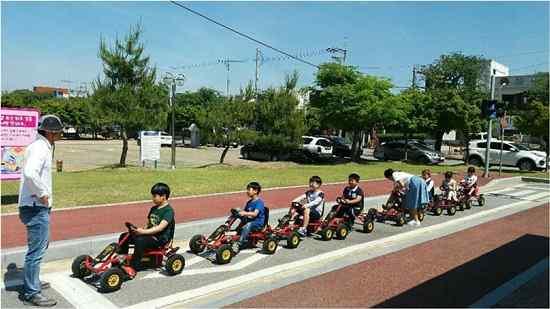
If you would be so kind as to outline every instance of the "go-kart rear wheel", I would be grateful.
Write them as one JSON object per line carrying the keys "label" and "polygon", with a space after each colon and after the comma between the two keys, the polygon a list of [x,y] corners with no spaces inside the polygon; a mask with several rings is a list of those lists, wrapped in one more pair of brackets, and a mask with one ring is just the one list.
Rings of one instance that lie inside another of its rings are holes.
{"label": "go-kart rear wheel", "polygon": [[454,216],[456,212],[456,208],[453,206],[449,206],[451,207],[447,208],[447,214],[450,216]]}
{"label": "go-kart rear wheel", "polygon": [[88,276],[91,275],[91,271],[85,266],[85,261],[87,260],[91,262],[93,260],[91,256],[87,255],[81,255],[79,256],[73,260],[71,268],[74,277],[79,278],[83,278]]}
{"label": "go-kart rear wheel", "polygon": [[345,240],[349,233],[348,225],[344,223],[342,224],[341,224],[337,227],[336,234],[337,239],[344,240]]}
{"label": "go-kart rear wheel", "polygon": [[275,253],[278,246],[278,242],[276,238],[274,236],[270,235],[263,241],[263,243],[262,248],[264,253],[268,254],[270,255]]}
{"label": "go-kart rear wheel", "polygon": [[328,241],[332,239],[334,234],[334,232],[330,227],[326,227],[320,233],[323,240]]}
{"label": "go-kart rear wheel", "polygon": [[228,244],[227,244],[220,246],[216,251],[216,263],[221,264],[226,264],[230,262],[233,256],[233,253],[232,246]]}
{"label": "go-kart rear wheel", "polygon": [[295,231],[287,238],[286,243],[286,247],[290,249],[292,249],[297,248],[301,240],[301,239],[298,233]]}
{"label": "go-kart rear wheel", "polygon": [[442,208],[438,207],[436,207],[433,212],[436,216],[440,216],[442,214],[443,210]]}
{"label": "go-kart rear wheel", "polygon": [[374,229],[374,221],[370,219],[367,219],[363,224],[363,232],[366,233],[371,233]]}
{"label": "go-kart rear wheel", "polygon": [[466,202],[465,200],[464,206],[465,204],[465,209],[471,209],[472,203],[472,201],[471,200],[467,200]]}
{"label": "go-kart rear wheel", "polygon": [[403,213],[400,213],[396,215],[396,222],[397,226],[402,226],[406,223],[405,221],[405,217]]}
{"label": "go-kart rear wheel", "polygon": [[206,241],[203,235],[194,235],[189,242],[189,247],[192,253],[193,252],[194,254],[198,254],[204,251],[205,247],[205,241]]}
{"label": "go-kart rear wheel", "polygon": [[119,267],[113,267],[101,274],[99,282],[99,291],[103,293],[107,293],[116,291],[120,288],[126,275]]}
{"label": "go-kart rear wheel", "polygon": [[485,197],[482,195],[480,195],[478,199],[478,204],[481,208],[482,207],[484,206],[486,201],[485,202]]}
{"label": "go-kart rear wheel", "polygon": [[421,223],[424,220],[425,216],[425,214],[423,210],[419,210],[417,216],[418,214],[418,218]]}
{"label": "go-kart rear wheel", "polygon": [[171,254],[167,259],[165,265],[165,269],[168,275],[172,276],[175,275],[180,274],[183,270],[185,266],[185,260],[183,256],[179,254]]}

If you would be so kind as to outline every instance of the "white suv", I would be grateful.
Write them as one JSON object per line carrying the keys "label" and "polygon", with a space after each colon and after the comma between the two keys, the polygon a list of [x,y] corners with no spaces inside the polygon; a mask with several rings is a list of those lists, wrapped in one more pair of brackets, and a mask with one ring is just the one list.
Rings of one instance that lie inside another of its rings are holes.
{"label": "white suv", "polygon": [[320,157],[328,158],[332,157],[333,153],[333,144],[329,139],[321,137],[302,136],[303,144],[302,149],[312,155]]}
{"label": "white suv", "polygon": [[[528,170],[547,169],[546,156],[544,152],[530,150],[525,146],[505,141],[503,142],[502,161],[502,165],[518,167],[522,171]],[[484,163],[486,147],[486,141],[482,140],[470,141],[469,148],[468,164],[482,166]],[[489,152],[489,165],[498,165],[500,156],[501,142],[500,140],[492,139]]]}

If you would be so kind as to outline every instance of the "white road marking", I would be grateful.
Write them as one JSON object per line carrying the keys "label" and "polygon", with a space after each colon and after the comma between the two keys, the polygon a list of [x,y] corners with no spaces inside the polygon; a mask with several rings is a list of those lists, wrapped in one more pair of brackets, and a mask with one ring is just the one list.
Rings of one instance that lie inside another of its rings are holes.
{"label": "white road marking", "polygon": [[[251,265],[268,256],[269,255],[263,254],[255,254],[237,263],[228,264],[224,265],[216,265],[212,267],[184,270],[177,276],[189,276],[203,274],[209,274],[223,272],[228,272],[241,270]],[[141,279],[164,278],[165,276],[159,272],[155,272],[144,277]]]}
{"label": "white road marking", "polygon": [[57,273],[44,274],[42,277],[51,284],[54,289],[58,292],[70,303],[76,308],[81,309],[95,309],[100,308],[105,309],[118,308],[118,307],[101,294],[96,291],[89,285],[78,279],[70,277],[70,272],[55,272]]}
{"label": "white road marking", "polygon": [[316,263],[327,260],[332,260],[361,251],[369,249],[374,250],[382,246],[429,233],[438,230],[457,225],[462,225],[470,220],[488,216],[494,213],[500,213],[504,210],[521,206],[527,206],[521,208],[524,210],[537,206],[529,201],[521,201],[515,203],[483,211],[464,217],[455,219],[438,224],[402,233],[376,240],[351,246],[337,250],[328,252],[315,256],[284,264],[278,265],[248,274],[189,290],[136,304],[127,308],[134,309],[143,308],[145,309],[162,307],[178,303],[180,304],[238,285],[259,280],[265,277],[271,276],[278,273],[295,269],[299,269],[309,264]]}
{"label": "white road marking", "polygon": [[516,197],[528,195],[533,193],[534,192],[536,191],[532,190],[522,190],[524,191],[519,191],[508,194],[505,195],[509,196]]}
{"label": "white road marking", "polygon": [[548,199],[550,196],[550,192],[542,192],[537,194],[536,194],[525,197],[524,199],[531,201],[537,201],[542,200],[544,201],[545,199],[548,203]]}

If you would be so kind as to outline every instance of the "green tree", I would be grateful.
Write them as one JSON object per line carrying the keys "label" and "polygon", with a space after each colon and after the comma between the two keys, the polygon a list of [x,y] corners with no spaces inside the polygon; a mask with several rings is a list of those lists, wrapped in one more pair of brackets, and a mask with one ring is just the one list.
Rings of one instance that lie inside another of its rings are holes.
{"label": "green tree", "polygon": [[395,125],[398,120],[402,118],[402,101],[394,97],[391,92],[392,84],[389,80],[361,74],[355,68],[334,63],[322,64],[316,76],[316,87],[312,89],[310,100],[312,107],[318,109],[322,126],[352,132],[352,160],[359,160],[362,132],[369,129]]}
{"label": "green tree", "polygon": [[197,118],[201,110],[202,110],[213,104],[221,104],[225,100],[218,91],[210,88],[203,87],[195,91],[188,91],[184,93],[177,93],[175,99],[175,116],[176,120],[175,127],[175,132],[180,132],[184,129],[189,127],[193,123],[197,123]]}
{"label": "green tree", "polygon": [[527,105],[522,107],[514,112],[518,115],[514,119],[515,126],[523,133],[542,138],[544,142],[547,155],[549,152],[549,121],[550,123],[549,114],[549,72],[540,72],[535,75],[534,83],[527,93]]}
{"label": "green tree", "polygon": [[224,149],[220,157],[219,163],[223,164],[226,155],[233,142],[241,143],[252,138],[254,134],[246,128],[252,123],[254,114],[254,102],[249,102],[236,99],[232,99],[222,103],[210,104],[204,108],[198,110],[197,118],[198,124],[202,131],[209,132],[213,138],[223,143]]}
{"label": "green tree", "polygon": [[428,108],[431,120],[435,123],[434,129],[435,147],[437,151],[441,149],[443,134],[452,130],[460,131],[466,136],[474,130],[479,130],[481,123],[479,117],[481,100],[488,97],[487,86],[481,82],[484,76],[484,71],[487,66],[488,61],[482,57],[474,56],[467,56],[460,53],[454,53],[447,55],[443,55],[433,63],[422,67],[421,72],[424,77],[426,91],[432,99]]}
{"label": "green tree", "polygon": [[143,55],[144,45],[139,41],[143,30],[138,26],[131,28],[129,34],[122,40],[116,39],[113,46],[108,46],[104,39],[100,40],[99,56],[103,63],[104,80],[98,78],[94,85],[93,101],[96,105],[98,111],[104,114],[104,118],[108,124],[119,126],[123,143],[122,151],[119,163],[121,167],[125,167],[128,148],[128,132],[146,129],[155,129],[164,128],[166,124],[167,96],[167,86],[156,83],[156,69],[149,65],[150,58]]}

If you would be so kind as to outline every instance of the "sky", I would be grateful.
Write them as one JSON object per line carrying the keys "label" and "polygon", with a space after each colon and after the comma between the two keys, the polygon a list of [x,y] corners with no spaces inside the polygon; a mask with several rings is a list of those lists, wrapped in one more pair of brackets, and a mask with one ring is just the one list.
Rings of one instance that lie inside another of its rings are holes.
{"label": "sky", "polygon": [[[189,7],[271,45],[293,54],[305,53],[304,59],[315,64],[331,61],[330,55],[325,50],[329,47],[347,48],[348,52],[346,63],[356,66],[365,73],[388,78],[399,88],[411,85],[412,66],[430,64],[442,54],[459,51],[469,55],[480,55],[509,66],[511,75],[527,74],[537,71],[548,71],[549,29],[549,2],[312,2],[181,2]],[[159,70],[160,76],[172,66],[188,66],[175,71],[185,74],[186,82],[178,91],[194,90],[203,87],[211,87],[226,93],[227,68],[216,61],[220,59],[241,60],[230,65],[230,91],[232,95],[254,78],[256,47],[260,49],[266,60],[260,67],[260,88],[281,85],[286,74],[296,70],[300,73],[300,86],[311,85],[317,68],[292,60],[269,60],[282,55],[248,40],[168,2],[16,2],[2,1],[1,6],[1,90],[30,89],[34,86],[76,87],[82,83],[90,82],[102,74],[102,65],[97,53],[101,37],[111,44],[116,37],[123,38],[133,24],[140,22],[144,30],[145,53]]]}

